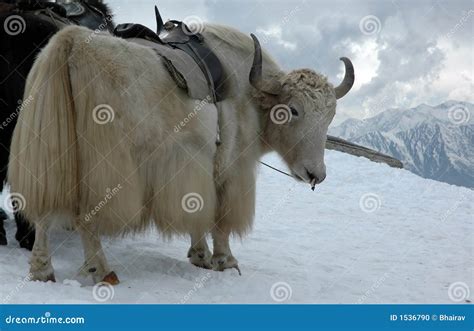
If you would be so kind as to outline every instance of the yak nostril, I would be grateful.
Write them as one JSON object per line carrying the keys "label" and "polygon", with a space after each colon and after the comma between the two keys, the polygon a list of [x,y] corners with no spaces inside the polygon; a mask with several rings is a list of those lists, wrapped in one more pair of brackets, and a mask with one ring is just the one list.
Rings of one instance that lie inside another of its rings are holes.
{"label": "yak nostril", "polygon": [[308,177],[311,183],[315,178],[316,185],[317,184],[319,184],[323,182],[326,177],[326,174],[323,174],[321,177],[317,176],[310,172],[306,169],[306,172]]}

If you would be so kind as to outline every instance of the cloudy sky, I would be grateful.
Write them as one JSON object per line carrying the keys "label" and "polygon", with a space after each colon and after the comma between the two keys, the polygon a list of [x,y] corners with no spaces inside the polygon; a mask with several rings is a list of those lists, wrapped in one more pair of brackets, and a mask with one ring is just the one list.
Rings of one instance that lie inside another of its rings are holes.
{"label": "cloudy sky", "polygon": [[116,15],[116,22],[138,22],[155,29],[153,6],[157,3],[164,19],[197,19],[234,26],[247,33],[252,32],[265,41],[265,46],[285,69],[309,67],[328,76],[336,85],[343,77],[343,66],[338,57],[346,56],[352,59],[356,72],[356,82],[352,92],[338,103],[338,122],[348,116],[361,118],[370,117],[385,109],[413,107],[421,103],[435,105],[447,100],[474,101],[474,54],[473,49],[474,27],[474,0],[422,0],[418,1],[402,0],[354,1],[328,0],[180,0],[134,1],[108,0]]}

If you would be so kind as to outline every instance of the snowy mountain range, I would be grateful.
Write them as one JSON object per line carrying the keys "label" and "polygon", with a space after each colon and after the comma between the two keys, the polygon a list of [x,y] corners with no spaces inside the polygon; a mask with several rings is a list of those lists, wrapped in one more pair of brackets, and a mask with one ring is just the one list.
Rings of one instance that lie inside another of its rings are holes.
{"label": "snowy mountain range", "polygon": [[397,158],[402,161],[406,169],[420,176],[456,185],[474,188],[474,105],[466,102],[448,101],[433,107],[425,104],[409,109],[390,109],[370,118],[361,120],[355,119],[349,119],[337,126],[330,129],[331,134],[379,151]]}

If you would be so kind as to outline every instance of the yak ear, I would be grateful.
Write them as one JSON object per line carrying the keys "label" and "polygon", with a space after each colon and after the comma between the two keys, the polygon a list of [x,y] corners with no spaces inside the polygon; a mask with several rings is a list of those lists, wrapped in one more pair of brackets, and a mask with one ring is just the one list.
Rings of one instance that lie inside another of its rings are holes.
{"label": "yak ear", "polygon": [[260,108],[264,110],[270,110],[276,105],[282,103],[280,100],[280,96],[275,94],[271,94],[260,90],[255,90],[254,88],[253,93],[253,94]]}

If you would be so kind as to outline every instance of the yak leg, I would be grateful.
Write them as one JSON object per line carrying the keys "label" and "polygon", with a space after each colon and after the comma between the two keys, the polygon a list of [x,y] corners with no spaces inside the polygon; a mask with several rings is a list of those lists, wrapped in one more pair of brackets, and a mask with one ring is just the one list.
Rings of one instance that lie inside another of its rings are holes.
{"label": "yak leg", "polygon": [[36,231],[36,235],[35,242],[33,246],[32,255],[30,262],[30,279],[33,280],[47,281],[51,281],[55,282],[54,272],[51,261],[51,257],[49,251],[49,242],[48,237],[49,223],[47,219],[42,220],[42,221],[35,224]]}
{"label": "yak leg", "polygon": [[34,244],[35,236],[35,231],[33,227],[29,223],[25,217],[21,213],[17,212],[14,215],[15,221],[17,225],[17,231],[15,237],[19,243],[21,248],[25,248],[29,250],[32,250]]}
{"label": "yak leg", "polygon": [[229,240],[230,234],[230,229],[222,228],[217,225],[212,232],[214,251],[213,255],[211,260],[212,268],[217,271],[222,271],[229,268],[235,268],[241,274],[238,266],[238,262],[236,258],[232,254],[230,248]]}
{"label": "yak leg", "polygon": [[[8,165],[8,150],[7,153],[1,153],[0,158],[0,163],[2,166],[0,170],[0,191],[3,191],[5,182],[7,165]],[[8,220],[8,216],[7,215],[2,208],[1,210],[0,208],[0,245],[7,245],[7,241],[6,232],[4,226],[4,221]],[[1,136],[1,141],[6,141],[6,138],[2,137]],[[11,132],[9,136],[7,132],[4,132],[6,135],[11,137]],[[9,147],[9,143],[5,145]],[[5,206],[5,201],[3,201]]]}
{"label": "yak leg", "polygon": [[0,209],[0,245],[7,245],[6,231],[5,230],[4,225],[4,221],[7,220],[7,216],[4,211]]}
{"label": "yak leg", "polygon": [[106,282],[112,285],[118,284],[119,280],[115,272],[111,271],[102,248],[100,237],[96,227],[93,222],[85,223],[87,222],[78,222],[77,229],[80,235],[83,247],[85,261],[79,272],[84,275],[91,275],[93,280],[95,283]]}
{"label": "yak leg", "polygon": [[214,248],[213,256],[211,262],[214,270],[221,271],[230,268],[235,268],[240,273],[237,260],[232,254],[230,247],[229,240],[231,233],[242,235],[251,228],[255,206],[255,178],[253,162],[248,162],[242,156],[239,163],[234,164],[234,168],[228,168],[227,172],[234,174],[242,174],[237,177],[228,178],[224,183],[219,186],[218,191],[219,202],[214,226],[212,233]]}
{"label": "yak leg", "polygon": [[207,269],[211,269],[211,253],[208,246],[205,234],[199,234],[195,233],[191,235],[191,246],[188,252],[187,256],[190,262],[195,265],[199,267]]}

